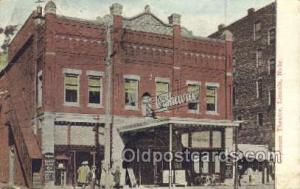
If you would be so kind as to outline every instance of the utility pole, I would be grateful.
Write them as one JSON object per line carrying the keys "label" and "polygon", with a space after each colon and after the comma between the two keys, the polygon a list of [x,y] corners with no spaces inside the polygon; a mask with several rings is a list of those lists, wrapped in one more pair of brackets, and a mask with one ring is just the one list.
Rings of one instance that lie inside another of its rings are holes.
{"label": "utility pole", "polygon": [[[111,131],[111,126],[113,117],[112,116],[112,69],[113,69],[112,65],[113,43],[111,37],[111,28],[110,24],[106,24],[106,38],[107,52],[107,56],[105,60],[105,99],[104,103],[105,113],[105,140],[104,161],[104,166],[107,168],[106,173],[106,178],[110,177],[110,173],[109,169],[111,168]],[[109,189],[109,183],[105,182],[105,189]]]}

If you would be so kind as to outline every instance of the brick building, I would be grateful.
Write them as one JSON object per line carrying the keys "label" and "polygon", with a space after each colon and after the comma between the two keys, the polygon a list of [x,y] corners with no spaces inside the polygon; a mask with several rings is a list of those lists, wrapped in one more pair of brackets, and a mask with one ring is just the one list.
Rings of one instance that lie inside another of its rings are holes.
{"label": "brick building", "polygon": [[[197,37],[180,25],[180,15],[172,14],[169,18],[169,23],[165,23],[151,13],[150,7],[146,6],[144,12],[131,18],[122,17],[122,6],[114,3],[110,8],[110,14],[96,20],[85,20],[56,14],[56,6],[51,0],[46,5],[43,14],[40,6],[32,13],[10,44],[9,49],[8,65],[0,74],[1,98],[1,129],[6,132],[1,132],[1,144],[6,147],[1,152],[0,168],[2,181],[13,180],[17,183],[30,186],[60,184],[63,172],[65,185],[78,185],[77,170],[85,162],[90,166],[95,165],[99,171],[106,152],[111,153],[111,167],[121,167],[122,171],[131,169],[139,184],[165,184],[165,174],[170,164],[162,161],[155,164],[136,161],[132,162],[122,162],[122,152],[125,148],[144,150],[148,149],[161,152],[190,150],[199,152],[208,151],[210,156],[214,153],[219,154],[228,150],[233,150],[233,128],[239,124],[232,120],[232,96],[231,34],[227,31],[223,32],[223,40]],[[214,175],[221,182],[233,182],[233,167],[217,160],[201,161],[199,156],[197,161],[173,164],[171,168],[175,170],[175,182],[179,182],[176,173],[189,184],[200,185],[203,179]],[[107,129],[104,125],[109,118],[113,121],[109,137],[111,148],[104,148]],[[110,107],[112,116],[108,114],[104,107]],[[111,81],[108,72],[108,67],[112,69]],[[108,83],[112,83],[111,91]]]}
{"label": "brick building", "polygon": [[233,113],[236,120],[243,120],[244,122],[239,131],[238,142],[244,144],[248,144],[267,145],[270,150],[274,150],[275,140],[275,65],[275,57],[276,17],[275,2],[268,5],[255,11],[253,8],[248,9],[248,15],[227,26],[221,24],[218,31],[209,37],[218,37],[225,30],[229,30],[233,35],[233,72],[234,76],[233,103]]}

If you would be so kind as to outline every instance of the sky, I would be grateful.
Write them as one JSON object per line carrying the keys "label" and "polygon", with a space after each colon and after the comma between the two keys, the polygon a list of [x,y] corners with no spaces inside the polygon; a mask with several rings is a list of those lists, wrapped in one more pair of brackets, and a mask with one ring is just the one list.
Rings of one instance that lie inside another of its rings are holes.
{"label": "sky", "polygon": [[[216,31],[218,26],[220,23],[229,24],[241,18],[246,15],[249,8],[253,8],[258,9],[274,1],[275,0],[54,0],[57,6],[57,14],[60,14],[68,16],[89,19],[94,19],[98,16],[103,16],[109,13],[109,9],[110,5],[117,2],[123,5],[123,16],[127,17],[131,17],[144,11],[145,5],[150,5],[152,13],[165,22],[168,23],[168,16],[174,13],[181,14],[181,25],[192,31],[195,35],[202,36],[207,36]],[[0,28],[10,24],[18,24],[19,28],[30,14],[36,7],[38,5],[37,0],[0,0]],[[0,45],[5,36],[0,34],[0,35]],[[43,7],[45,3],[40,3]]]}

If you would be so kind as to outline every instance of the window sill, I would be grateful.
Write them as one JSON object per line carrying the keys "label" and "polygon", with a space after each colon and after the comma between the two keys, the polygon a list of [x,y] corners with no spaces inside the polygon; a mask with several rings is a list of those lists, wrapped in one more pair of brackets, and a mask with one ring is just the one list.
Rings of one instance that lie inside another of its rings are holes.
{"label": "window sill", "polygon": [[200,113],[199,110],[188,110],[188,113],[193,114],[199,114]]}
{"label": "window sill", "polygon": [[127,110],[139,111],[138,107],[136,106],[126,106],[126,104],[124,109]]}
{"label": "window sill", "polygon": [[79,107],[80,106],[79,103],[63,102],[65,103],[62,105],[66,106],[75,107]]}
{"label": "window sill", "polygon": [[215,116],[219,115],[219,113],[215,111],[207,111],[206,114],[209,115],[217,115]]}
{"label": "window sill", "polygon": [[88,103],[88,105],[87,106],[91,108],[103,108],[102,104],[98,104]]}

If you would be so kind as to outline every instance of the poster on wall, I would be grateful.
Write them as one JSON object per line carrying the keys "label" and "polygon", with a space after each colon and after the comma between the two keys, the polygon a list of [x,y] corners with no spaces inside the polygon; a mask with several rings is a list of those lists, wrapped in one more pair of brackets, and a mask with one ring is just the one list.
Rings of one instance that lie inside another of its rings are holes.
{"label": "poster on wall", "polygon": [[45,173],[44,171],[45,178],[45,182],[47,182],[54,181],[55,175],[55,163],[54,154],[52,153],[47,153],[45,154],[44,155],[44,165]]}
{"label": "poster on wall", "polygon": [[192,133],[192,137],[191,141],[192,143],[192,147],[203,148],[208,148],[210,145],[210,132],[208,131],[203,131],[199,132],[196,132]]}

